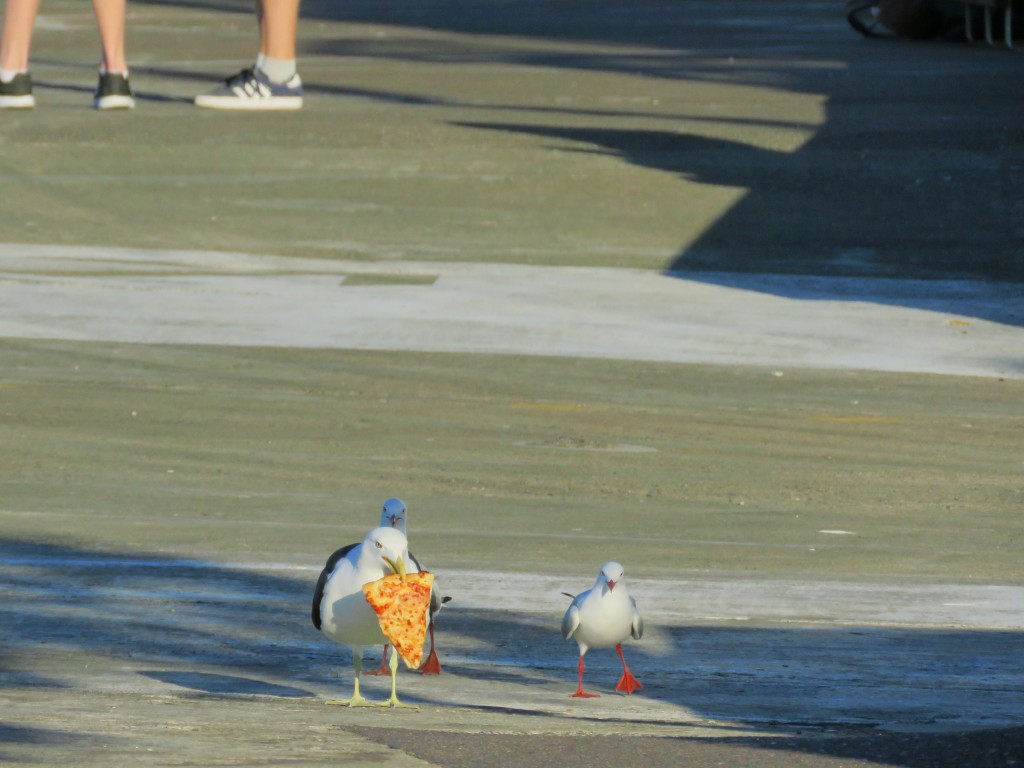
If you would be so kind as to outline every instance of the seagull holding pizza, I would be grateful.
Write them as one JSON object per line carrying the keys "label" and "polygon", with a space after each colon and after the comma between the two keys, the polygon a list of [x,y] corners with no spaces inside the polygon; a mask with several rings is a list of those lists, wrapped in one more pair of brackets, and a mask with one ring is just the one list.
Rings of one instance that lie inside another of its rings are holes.
{"label": "seagull holding pizza", "polygon": [[[441,607],[453,599],[449,596],[441,597],[436,591],[436,582],[430,596],[429,631],[431,642],[431,649],[427,659],[420,668],[421,674],[441,674],[441,669],[434,646],[434,617]],[[331,555],[320,577],[314,597],[312,608],[312,620],[315,627],[320,629],[320,600],[327,577],[341,559],[347,556],[360,543],[351,543],[337,550]],[[397,498],[391,498],[384,502],[381,513],[379,527],[384,528],[394,528],[406,535],[407,508],[404,502]],[[387,659],[389,644],[385,643],[380,666],[376,669],[364,671],[362,674],[374,676],[391,674]],[[418,560],[410,553],[407,560],[416,571],[423,572]]]}
{"label": "seagull holding pizza", "polygon": [[359,545],[332,554],[321,574],[316,587],[312,609],[313,624],[330,638],[351,648],[355,673],[353,695],[349,700],[327,702],[351,706],[367,706],[372,704],[361,696],[359,682],[364,646],[392,643],[399,652],[391,655],[391,697],[382,706],[404,706],[397,697],[396,682],[399,654],[408,666],[418,666],[422,657],[422,648],[425,637],[432,575],[423,573],[407,576],[405,563],[409,560],[406,536],[396,529],[379,527],[369,533]]}
{"label": "seagull holding pizza", "polygon": [[582,687],[584,668],[584,656],[590,648],[615,648],[623,665],[623,674],[615,688],[628,694],[643,687],[628,669],[624,658],[621,643],[629,637],[640,639],[643,633],[643,622],[634,600],[628,593],[623,580],[624,568],[618,562],[610,561],[602,566],[593,587],[575,596],[562,621],[562,635],[566,640],[574,638],[579,646],[578,687],[572,697],[596,697],[600,694],[585,692]]}

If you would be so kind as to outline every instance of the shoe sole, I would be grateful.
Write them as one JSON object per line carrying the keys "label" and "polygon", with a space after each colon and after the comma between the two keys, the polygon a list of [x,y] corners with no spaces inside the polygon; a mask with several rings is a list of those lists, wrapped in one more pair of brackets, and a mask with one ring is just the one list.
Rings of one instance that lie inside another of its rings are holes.
{"label": "shoe sole", "polygon": [[94,108],[101,110],[115,110],[134,109],[135,105],[134,99],[130,96],[118,95],[111,95],[95,99],[93,104]]}
{"label": "shoe sole", "polygon": [[33,95],[29,94],[28,95],[12,96],[0,96],[0,109],[33,109],[36,105],[35,100]]}
{"label": "shoe sole", "polygon": [[292,111],[301,109],[303,105],[303,100],[301,96],[276,96],[263,99],[244,99],[237,97],[226,97],[201,95],[194,98],[195,105],[202,108],[227,111]]}

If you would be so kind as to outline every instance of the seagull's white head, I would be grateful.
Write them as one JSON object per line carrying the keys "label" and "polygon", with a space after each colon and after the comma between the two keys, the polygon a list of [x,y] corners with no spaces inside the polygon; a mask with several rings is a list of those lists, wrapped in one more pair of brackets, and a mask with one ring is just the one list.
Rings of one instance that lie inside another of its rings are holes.
{"label": "seagull's white head", "polygon": [[381,513],[380,526],[395,528],[406,534],[407,507],[401,499],[395,498],[391,498],[384,502]]}
{"label": "seagull's white head", "polygon": [[595,586],[607,585],[609,590],[614,590],[615,586],[623,580],[624,572],[623,566],[617,562],[613,561],[607,561],[601,568]]}
{"label": "seagull's white head", "polygon": [[398,530],[388,527],[378,527],[370,532],[362,542],[363,550],[359,559],[370,558],[373,563],[382,567],[387,573],[397,573],[404,577],[406,572],[406,564],[409,560],[407,540],[405,534]]}

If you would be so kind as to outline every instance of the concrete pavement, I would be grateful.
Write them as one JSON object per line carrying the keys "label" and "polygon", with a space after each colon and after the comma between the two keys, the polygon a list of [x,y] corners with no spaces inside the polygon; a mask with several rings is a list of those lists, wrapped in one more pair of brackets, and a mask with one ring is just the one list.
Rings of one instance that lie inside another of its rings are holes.
{"label": "concrete pavement", "polygon": [[[34,50],[39,109],[0,119],[0,335],[3,454],[0,759],[43,765],[516,765],[1015,766],[1022,751],[1019,546],[1024,180],[1019,54],[953,44],[864,41],[847,28],[838,2],[628,3],[306,2],[300,38],[308,107],[295,115],[222,115],[192,108],[191,97],[252,60],[255,34],[250,2],[131,4],[129,53],[140,107],[129,115],[92,113],[94,23],[88,6],[59,0],[44,4]],[[382,494],[399,492],[425,513],[413,527],[457,598],[442,617],[442,679],[403,673],[400,685],[419,712],[349,712],[321,704],[347,687],[348,655],[313,632],[305,612],[317,564],[364,528]],[[627,560],[651,630],[626,650],[648,689],[632,699],[610,695],[615,659],[595,655],[588,665],[605,696],[582,707],[568,698],[575,658],[556,630],[563,589],[578,589],[610,548]]]}

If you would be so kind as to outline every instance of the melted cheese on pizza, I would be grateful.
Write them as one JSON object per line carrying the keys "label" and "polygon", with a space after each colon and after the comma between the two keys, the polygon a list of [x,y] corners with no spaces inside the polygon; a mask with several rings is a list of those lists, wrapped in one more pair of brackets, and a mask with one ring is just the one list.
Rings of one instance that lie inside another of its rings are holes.
{"label": "melted cheese on pizza", "polygon": [[363,585],[363,591],[367,601],[376,613],[381,630],[409,668],[418,668],[421,662],[429,617],[430,596],[434,575],[424,571],[406,575],[405,580],[397,574],[392,574],[376,581]]}

